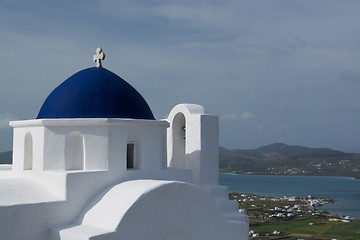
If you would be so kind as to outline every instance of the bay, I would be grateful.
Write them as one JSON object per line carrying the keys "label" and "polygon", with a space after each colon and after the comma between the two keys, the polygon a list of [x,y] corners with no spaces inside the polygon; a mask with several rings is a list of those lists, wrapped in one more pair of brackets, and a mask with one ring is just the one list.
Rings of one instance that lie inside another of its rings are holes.
{"label": "bay", "polygon": [[353,218],[360,218],[360,180],[346,177],[333,177],[311,176],[283,176],[273,175],[269,176],[261,175],[241,175],[221,173],[219,179],[220,184],[228,187],[230,192],[239,192],[252,193],[261,196],[294,196],[305,197],[309,195],[316,197],[331,197],[337,201],[333,204],[328,204],[318,209],[324,210],[341,215],[349,216]]}

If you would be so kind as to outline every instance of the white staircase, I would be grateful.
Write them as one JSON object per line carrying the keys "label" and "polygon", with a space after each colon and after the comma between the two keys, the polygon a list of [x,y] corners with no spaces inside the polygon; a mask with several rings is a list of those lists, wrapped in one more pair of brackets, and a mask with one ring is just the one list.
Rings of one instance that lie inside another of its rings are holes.
{"label": "white staircase", "polygon": [[231,224],[231,229],[238,232],[239,228],[242,229],[241,233],[244,233],[243,236],[239,236],[239,239],[248,239],[249,226],[249,222],[248,217],[246,214],[239,212],[239,206],[237,201],[233,200],[229,200],[228,191],[228,187],[216,185],[212,186],[200,186],[204,191],[211,196],[217,205],[222,214],[226,219],[229,224]]}

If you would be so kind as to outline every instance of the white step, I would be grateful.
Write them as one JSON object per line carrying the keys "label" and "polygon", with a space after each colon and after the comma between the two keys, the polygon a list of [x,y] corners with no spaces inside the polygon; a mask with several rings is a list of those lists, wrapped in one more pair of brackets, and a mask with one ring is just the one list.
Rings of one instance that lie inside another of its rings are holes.
{"label": "white step", "polygon": [[60,239],[63,240],[89,240],[91,237],[91,240],[95,240],[106,239],[106,235],[111,234],[112,232],[106,229],[97,228],[90,226],[82,225],[78,225],[73,227],[61,230],[60,233]]}

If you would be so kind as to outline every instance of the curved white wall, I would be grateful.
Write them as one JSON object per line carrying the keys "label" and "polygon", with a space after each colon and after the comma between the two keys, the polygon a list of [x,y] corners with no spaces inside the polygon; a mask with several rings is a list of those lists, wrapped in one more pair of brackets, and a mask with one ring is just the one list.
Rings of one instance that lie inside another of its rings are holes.
{"label": "curved white wall", "polygon": [[147,239],[170,240],[182,239],[195,240],[215,240],[232,238],[236,236],[244,235],[242,228],[233,229],[231,224],[222,216],[214,201],[207,195],[198,188],[190,184],[172,181],[142,180],[137,180],[120,183],[109,189],[104,193],[99,195],[85,211],[83,216],[72,226],[59,231],[61,240],[80,239],[105,239],[109,240],[122,239],[126,240],[135,239]]}

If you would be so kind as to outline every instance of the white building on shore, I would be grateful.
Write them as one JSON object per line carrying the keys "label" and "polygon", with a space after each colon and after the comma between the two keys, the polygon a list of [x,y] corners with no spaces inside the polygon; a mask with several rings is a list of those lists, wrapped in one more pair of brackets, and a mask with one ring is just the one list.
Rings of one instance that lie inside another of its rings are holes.
{"label": "white building on shore", "polygon": [[117,75],[101,66],[101,61],[104,57],[99,48],[95,57],[98,66],[77,72],[53,90],[43,104],[36,119],[9,122],[14,129],[13,144],[13,163],[11,169],[0,168],[0,238],[8,240],[22,239],[33,240],[79,240],[88,239],[97,240],[162,239],[167,240],[190,239],[196,240],[207,239],[248,239],[249,226],[247,216],[243,213],[239,213],[237,202],[228,200],[228,189],[218,184],[218,117],[207,114],[202,106],[193,104],[179,104],[172,109],[167,119],[156,120],[144,98],[129,84]]}

